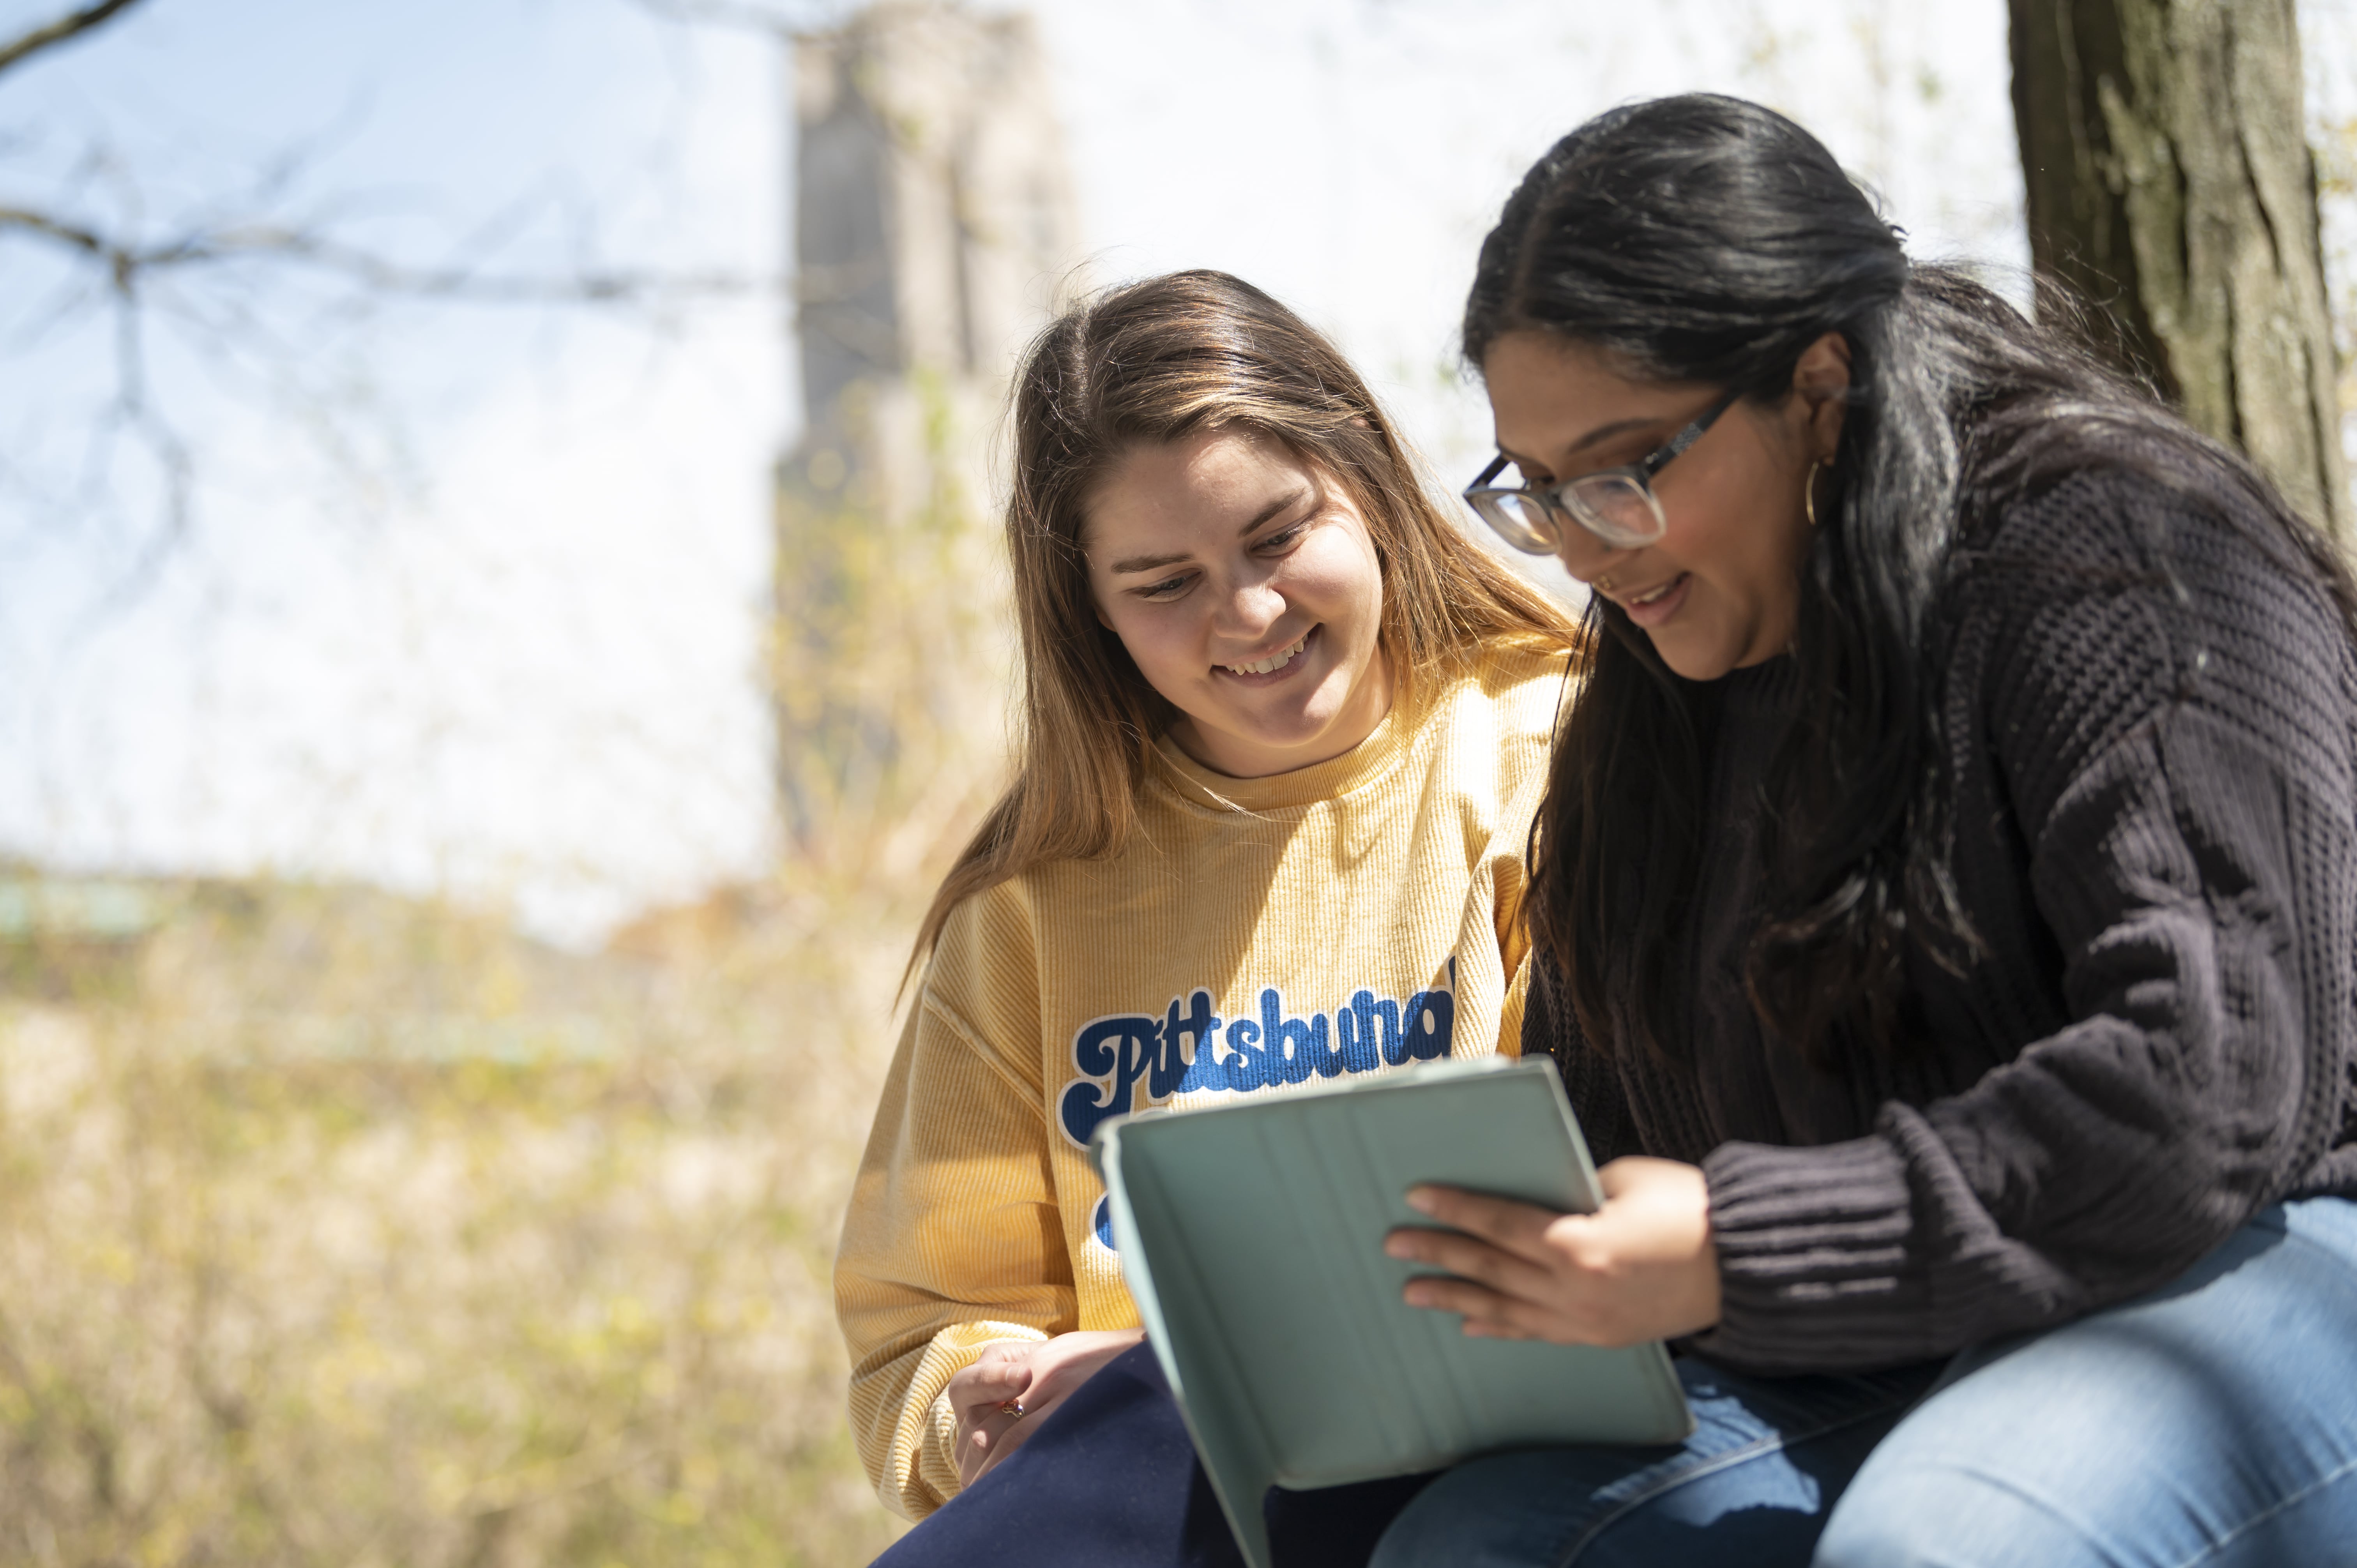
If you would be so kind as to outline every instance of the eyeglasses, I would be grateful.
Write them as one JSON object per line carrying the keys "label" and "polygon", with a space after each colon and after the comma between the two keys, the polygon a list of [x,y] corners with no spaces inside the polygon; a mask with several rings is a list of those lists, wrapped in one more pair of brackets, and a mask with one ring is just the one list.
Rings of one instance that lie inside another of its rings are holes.
{"label": "eyeglasses", "polygon": [[1554,485],[1509,487],[1490,484],[1511,460],[1501,454],[1461,493],[1471,508],[1516,550],[1534,554],[1556,554],[1562,546],[1561,518],[1567,517],[1606,545],[1618,550],[1641,548],[1663,538],[1667,521],[1650,482],[1666,466],[1698,440],[1740,394],[1731,392],[1668,441],[1633,464],[1601,470]]}

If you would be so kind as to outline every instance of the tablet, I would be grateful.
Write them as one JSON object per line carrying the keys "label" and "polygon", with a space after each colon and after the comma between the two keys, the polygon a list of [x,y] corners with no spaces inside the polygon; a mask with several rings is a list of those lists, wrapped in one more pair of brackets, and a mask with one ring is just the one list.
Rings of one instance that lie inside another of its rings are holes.
{"label": "tablet", "polygon": [[1381,1241],[1393,1228],[1431,1224],[1403,1201],[1411,1186],[1438,1183],[1581,1213],[1598,1207],[1596,1174],[1552,1061],[1493,1058],[1442,1062],[1188,1112],[1125,1116],[1103,1123],[1093,1139],[1124,1275],[1217,1495],[1252,1568],[1271,1568],[1261,1500],[1270,1484],[1303,1489],[1433,1469],[1494,1449],[1574,1444],[1676,1444],[1694,1423],[1665,1349],[1658,1343],[1617,1349],[1464,1337],[1456,1315],[1406,1306],[1401,1287],[1420,1266],[1384,1255]]}

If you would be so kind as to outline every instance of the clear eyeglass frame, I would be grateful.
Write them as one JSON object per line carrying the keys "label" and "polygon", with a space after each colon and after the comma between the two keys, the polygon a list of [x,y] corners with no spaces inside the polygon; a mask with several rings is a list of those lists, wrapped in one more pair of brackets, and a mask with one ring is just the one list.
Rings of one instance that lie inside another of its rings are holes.
{"label": "clear eyeglass frame", "polygon": [[1491,483],[1512,460],[1501,454],[1461,493],[1471,509],[1515,550],[1533,554],[1556,554],[1562,548],[1561,519],[1566,517],[1612,550],[1638,549],[1659,541],[1666,532],[1666,517],[1650,485],[1661,470],[1701,438],[1740,394],[1730,392],[1665,443],[1634,463],[1598,471],[1553,485],[1509,487]]}

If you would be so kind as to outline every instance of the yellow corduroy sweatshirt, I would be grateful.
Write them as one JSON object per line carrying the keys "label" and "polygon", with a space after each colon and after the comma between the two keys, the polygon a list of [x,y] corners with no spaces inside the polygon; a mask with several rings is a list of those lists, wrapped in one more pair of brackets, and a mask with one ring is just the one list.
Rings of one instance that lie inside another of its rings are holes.
{"label": "yellow corduroy sweatshirt", "polygon": [[888,1508],[920,1520],[958,1490],[947,1382],[990,1342],[1137,1326],[1086,1143],[1097,1122],[1122,1111],[1211,1105],[1339,1074],[1393,1071],[1421,1059],[1517,1050],[1524,971],[1519,913],[1525,837],[1543,782],[1566,652],[1526,643],[1491,650],[1473,672],[1424,687],[1343,757],[1286,775],[1242,781],[1209,772],[1164,742],[1129,844],[1113,858],[1049,864],[966,901],[948,919],[892,1063],[846,1218],[834,1277],[838,1316],[851,1352],[851,1423],[867,1471]]}

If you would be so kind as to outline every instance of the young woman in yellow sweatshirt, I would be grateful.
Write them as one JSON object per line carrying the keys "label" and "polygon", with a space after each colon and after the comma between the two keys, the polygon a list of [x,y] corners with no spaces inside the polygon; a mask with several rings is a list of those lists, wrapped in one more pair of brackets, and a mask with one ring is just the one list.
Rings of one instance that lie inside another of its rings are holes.
{"label": "young woman in yellow sweatshirt", "polygon": [[918,938],[924,975],[879,1105],[836,1260],[836,1305],[852,1359],[852,1428],[884,1503],[925,1524],[887,1555],[891,1563],[1216,1561],[1233,1547],[1200,1482],[1124,1286],[1087,1139],[1108,1115],[1220,1102],[1308,1081],[1516,1047],[1521,1019],[1523,857],[1573,634],[1554,604],[1463,540],[1428,499],[1385,415],[1338,351],[1275,300],[1229,275],[1194,271],[1116,289],[1061,317],[1032,346],[1017,381],[1008,534],[1025,660],[1024,728],[1014,781],[944,881]]}

